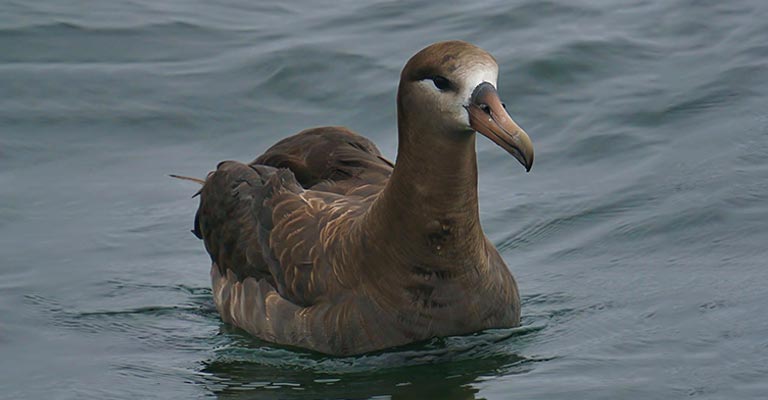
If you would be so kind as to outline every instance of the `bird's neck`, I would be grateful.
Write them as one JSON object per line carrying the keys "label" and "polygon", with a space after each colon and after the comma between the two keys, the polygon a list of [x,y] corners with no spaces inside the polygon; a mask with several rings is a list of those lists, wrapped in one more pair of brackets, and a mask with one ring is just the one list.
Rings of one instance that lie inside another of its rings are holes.
{"label": "bird's neck", "polygon": [[477,165],[474,133],[419,134],[418,132],[406,134],[401,133],[395,168],[384,193],[388,201],[396,202],[399,209],[411,214],[415,221],[421,223],[421,217],[454,219],[474,223],[479,221],[477,184]]}
{"label": "bird's neck", "polygon": [[[368,216],[377,227],[378,235],[375,239],[395,250],[403,260],[413,260],[421,264],[417,266],[408,266],[418,269],[449,269],[476,268],[485,258],[485,242],[479,219],[477,185],[477,168],[475,144],[475,134],[466,132],[452,133],[432,132],[410,128],[401,122],[399,137],[399,148],[394,171],[387,185],[372,206]],[[449,271],[449,273],[461,273],[464,271]]]}

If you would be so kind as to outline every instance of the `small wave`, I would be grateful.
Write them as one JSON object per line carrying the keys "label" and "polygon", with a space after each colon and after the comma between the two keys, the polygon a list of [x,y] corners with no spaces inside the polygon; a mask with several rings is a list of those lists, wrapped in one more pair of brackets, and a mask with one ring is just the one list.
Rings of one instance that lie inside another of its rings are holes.
{"label": "small wave", "polygon": [[548,213],[544,212],[540,213],[545,218],[534,221],[521,227],[499,242],[497,247],[502,252],[552,239],[559,235],[572,234],[578,231],[583,226],[595,226],[595,224],[609,220],[653,199],[651,195],[644,193],[624,194],[614,197],[606,197],[602,200],[602,204],[591,198],[584,199],[583,204],[575,203],[569,208],[564,208],[558,204],[558,209]]}
{"label": "small wave", "polygon": [[21,26],[10,28],[4,28],[0,29],[0,37],[9,36],[49,34],[62,35],[77,33],[110,34],[163,33],[171,32],[178,33],[214,33],[222,30],[184,21],[169,21],[165,22],[118,26],[91,26],[63,21],[58,21],[49,23]]}
{"label": "small wave", "polygon": [[549,85],[555,85],[562,90],[562,85],[580,82],[591,82],[597,78],[604,80],[608,76],[627,73],[620,65],[635,63],[639,60],[652,60],[659,56],[660,51],[648,43],[633,39],[621,37],[613,37],[602,39],[584,39],[572,40],[555,47],[542,56],[531,60],[521,66],[520,71],[530,76],[534,82],[545,83]]}
{"label": "small wave", "polygon": [[181,284],[177,285],[171,285],[153,284],[149,283],[128,281],[115,279],[110,279],[105,282],[117,291],[126,291],[143,290],[147,289],[180,292],[196,296],[211,296],[211,289],[207,287],[195,287]]}
{"label": "small wave", "polygon": [[148,306],[122,310],[103,310],[82,312],[72,315],[72,319],[86,319],[94,317],[128,316],[139,316],[143,315],[156,317],[160,316],[177,315],[180,313],[197,313],[204,309],[198,306],[183,306],[174,305],[170,306]]}

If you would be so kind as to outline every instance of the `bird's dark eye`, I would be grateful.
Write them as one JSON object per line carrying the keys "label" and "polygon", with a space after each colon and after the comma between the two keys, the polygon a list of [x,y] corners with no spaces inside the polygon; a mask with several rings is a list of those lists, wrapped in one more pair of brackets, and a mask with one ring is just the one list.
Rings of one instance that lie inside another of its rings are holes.
{"label": "bird's dark eye", "polygon": [[440,90],[447,90],[451,88],[451,84],[449,80],[447,78],[440,76],[436,76],[431,78],[435,86],[436,87]]}

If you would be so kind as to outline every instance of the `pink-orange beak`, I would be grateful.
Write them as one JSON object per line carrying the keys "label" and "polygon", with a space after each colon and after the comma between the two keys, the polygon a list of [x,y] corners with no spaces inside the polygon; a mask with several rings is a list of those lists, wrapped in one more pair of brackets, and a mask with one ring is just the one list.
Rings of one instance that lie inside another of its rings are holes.
{"label": "pink-orange beak", "polygon": [[471,97],[470,104],[466,107],[469,113],[470,126],[477,131],[490,139],[513,156],[529,171],[533,165],[534,157],[533,145],[527,133],[514,122],[507,112],[494,86],[485,81],[476,87]]}

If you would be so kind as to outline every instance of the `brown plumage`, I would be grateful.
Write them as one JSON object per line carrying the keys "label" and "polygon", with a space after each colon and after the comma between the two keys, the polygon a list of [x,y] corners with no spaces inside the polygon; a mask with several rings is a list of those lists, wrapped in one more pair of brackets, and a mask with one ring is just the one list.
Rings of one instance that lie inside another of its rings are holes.
{"label": "brown plumage", "polygon": [[511,327],[519,324],[520,306],[516,283],[504,262],[481,230],[478,211],[475,130],[485,135],[511,153],[529,169],[534,156],[528,137],[509,117],[495,92],[497,69],[494,59],[484,51],[463,41],[437,43],[416,54],[403,69],[398,95],[399,146],[396,166],[382,157],[373,142],[342,127],[311,128],[278,142],[249,165],[233,161],[222,162],[204,181],[193,233],[203,240],[213,263],[211,271],[215,302],[223,320],[267,341],[307,348],[334,355],[358,354],[439,336],[463,334],[494,327]]}

